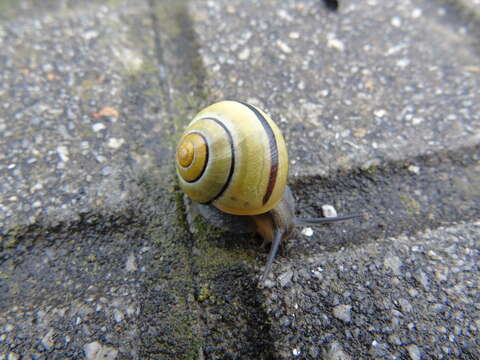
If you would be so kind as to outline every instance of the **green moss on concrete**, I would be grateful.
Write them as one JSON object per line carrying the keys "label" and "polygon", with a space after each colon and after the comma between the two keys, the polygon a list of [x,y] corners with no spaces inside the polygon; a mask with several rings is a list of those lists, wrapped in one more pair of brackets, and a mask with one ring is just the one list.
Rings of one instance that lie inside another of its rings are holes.
{"label": "green moss on concrete", "polygon": [[420,205],[414,198],[407,194],[400,194],[400,199],[402,203],[405,207],[407,211],[410,216],[420,215],[421,211],[421,207]]}
{"label": "green moss on concrete", "polygon": [[[163,311],[161,315],[163,318],[162,323],[169,324],[169,334],[161,337],[151,346],[160,349],[175,348],[175,358],[182,359],[196,359],[199,351],[203,344],[203,340],[198,333],[198,316],[195,305],[188,300],[193,297],[195,285],[191,269],[191,250],[187,245],[189,241],[189,234],[185,231],[184,218],[177,213],[171,215],[160,223],[153,223],[148,232],[158,250],[157,256],[154,257],[156,261],[156,269],[152,269],[154,273],[162,274],[161,278],[153,277],[146,282],[146,288],[156,288],[160,282],[163,290],[175,301],[168,305],[168,311]],[[181,195],[175,192],[171,195],[176,204],[180,203]],[[166,267],[172,266],[171,270],[166,273],[162,270]]]}
{"label": "green moss on concrete", "polygon": [[[226,233],[223,229],[212,226],[202,216],[196,216],[193,220],[191,225],[194,232],[192,238],[193,245],[196,250],[192,260],[198,273],[196,280],[201,285],[197,285],[197,301],[202,302],[208,300],[211,302],[218,302],[218,300],[211,291],[210,283],[211,279],[215,277],[221,272],[240,264],[251,263],[255,262],[255,256],[252,250],[237,247],[225,246],[225,243],[232,239],[232,234]],[[182,211],[186,211],[183,202],[183,193],[180,191],[181,196],[177,195],[178,206]],[[189,229],[184,216],[179,216],[180,221],[182,222],[186,229]]]}
{"label": "green moss on concrete", "polygon": [[18,243],[18,239],[16,237],[12,236],[13,237],[10,237],[5,241],[3,245],[5,249],[7,249],[14,248]]}
{"label": "green moss on concrete", "polygon": [[21,8],[21,2],[17,0],[0,0],[0,19],[3,18],[9,18],[15,16],[17,13]]}
{"label": "green moss on concrete", "polygon": [[97,259],[97,258],[96,254],[91,254],[87,256],[87,261],[91,263],[94,263]]}
{"label": "green moss on concrete", "polygon": [[369,167],[364,170],[365,172],[371,175],[375,175],[379,168],[379,166],[374,165]]}
{"label": "green moss on concrete", "polygon": [[17,245],[22,239],[24,237],[29,234],[29,232],[33,231],[33,226],[24,226],[18,225],[10,229],[4,234],[0,236],[0,250],[5,249],[11,249],[17,246]]}
{"label": "green moss on concrete", "polygon": [[197,299],[199,302],[203,302],[208,299],[213,298],[213,293],[212,295],[211,290],[209,287],[208,283],[204,283],[199,285],[200,286],[199,289],[197,297]]}
{"label": "green moss on concrete", "polygon": [[477,196],[480,188],[480,178],[477,176],[480,171],[480,165],[473,166],[465,170],[465,177],[453,177],[452,181],[456,189],[460,190],[463,194],[464,198],[468,198]]}
{"label": "green moss on concrete", "polygon": [[123,3],[126,3],[126,0],[107,0],[107,5],[110,6],[117,6]]}
{"label": "green moss on concrete", "polygon": [[0,279],[7,279],[11,277],[12,276],[8,274],[4,272],[3,273],[0,269]]}

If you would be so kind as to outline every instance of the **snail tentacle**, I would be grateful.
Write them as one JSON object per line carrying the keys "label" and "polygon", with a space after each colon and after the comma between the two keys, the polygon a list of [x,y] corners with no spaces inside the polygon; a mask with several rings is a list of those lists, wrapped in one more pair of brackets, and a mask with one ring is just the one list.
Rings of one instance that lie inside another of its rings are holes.
{"label": "snail tentacle", "polygon": [[260,279],[260,283],[263,284],[271,270],[273,263],[273,261],[279,248],[284,232],[284,230],[280,228],[276,230],[272,243],[269,255],[268,254],[268,259],[263,273]]}
{"label": "snail tentacle", "polygon": [[353,219],[354,218],[364,217],[364,215],[360,214],[353,214],[351,215],[339,216],[335,217],[317,218],[295,218],[295,224],[299,225],[304,224],[319,224],[335,222]]}

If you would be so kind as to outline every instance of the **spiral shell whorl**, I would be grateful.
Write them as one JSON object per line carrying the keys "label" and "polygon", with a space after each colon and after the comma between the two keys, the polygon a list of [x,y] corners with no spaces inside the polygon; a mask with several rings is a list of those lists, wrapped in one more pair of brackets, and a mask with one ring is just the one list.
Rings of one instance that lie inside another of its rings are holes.
{"label": "spiral shell whorl", "polygon": [[267,212],[281,200],[285,189],[288,171],[288,155],[282,134],[273,121],[264,113],[251,105],[233,101],[222,101],[206,108],[196,115],[185,131],[177,147],[176,164],[180,185],[190,198],[201,203],[210,203],[224,212],[242,215],[253,215]]}

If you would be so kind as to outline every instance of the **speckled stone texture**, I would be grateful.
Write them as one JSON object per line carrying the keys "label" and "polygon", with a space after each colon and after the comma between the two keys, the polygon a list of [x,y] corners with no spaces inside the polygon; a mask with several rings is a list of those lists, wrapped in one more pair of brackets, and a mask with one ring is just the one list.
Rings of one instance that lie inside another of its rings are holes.
{"label": "speckled stone texture", "polygon": [[[171,158],[177,121],[190,118],[199,107],[193,76],[181,83],[182,69],[189,61],[177,61],[175,44],[186,42],[192,30],[174,30],[173,26],[185,18],[184,7],[169,7],[169,14],[156,4],[143,1],[98,2],[54,1],[46,3],[19,1],[1,2],[0,31],[0,134],[0,359],[116,359],[181,358],[198,354],[197,324],[198,320],[191,275],[189,236],[178,222],[183,216],[177,203]],[[186,102],[170,111],[176,92],[183,88],[182,99]],[[170,28],[173,33],[160,37],[161,26]],[[171,77],[167,83],[164,70],[168,65]]]}
{"label": "speckled stone texture", "polygon": [[321,1],[293,1],[264,1],[247,7],[243,1],[227,1],[193,2],[193,13],[201,45],[200,50],[208,75],[206,85],[216,98],[243,98],[268,110],[284,131],[291,155],[291,172],[294,176],[327,174],[343,168],[368,167],[386,161],[405,159],[433,151],[459,149],[478,144],[480,117],[479,85],[478,24],[476,17],[467,23],[468,16],[448,2],[414,1],[341,1],[337,12],[329,11]]}
{"label": "speckled stone texture", "polygon": [[[479,65],[480,7],[478,0],[326,1],[312,0],[260,1],[90,1],[56,0],[46,2],[0,0],[0,301],[0,360],[43,359],[477,359],[480,352],[480,258],[480,69]],[[256,236],[235,229],[233,233],[205,221],[180,191],[175,180],[172,156],[179,133],[200,108],[224,98],[248,101],[269,112],[285,133],[290,157],[290,183],[299,216],[319,216],[330,205],[340,215],[363,212],[366,218],[318,227],[299,227],[292,239],[284,243],[264,288],[257,285],[267,255]]]}
{"label": "speckled stone texture", "polygon": [[[480,223],[475,224],[443,227],[414,236],[400,236],[358,247],[345,248],[339,251],[298,258],[279,269],[277,288],[270,292],[266,302],[275,321],[273,338],[280,357],[291,358],[296,351],[303,358],[317,358],[322,355],[330,359],[342,352],[349,355],[344,358],[392,358],[399,359],[412,357],[412,346],[419,350],[420,358],[475,358],[479,348],[478,335],[480,328],[479,279],[478,272]],[[290,281],[282,283],[282,274],[289,274]]]}
{"label": "speckled stone texture", "polygon": [[132,4],[124,3],[113,8],[93,3],[87,5],[59,2],[56,9],[43,9],[32,4],[31,13],[0,23],[2,50],[0,58],[0,96],[3,100],[0,109],[0,130],[2,134],[0,153],[2,181],[0,187],[0,224],[2,228],[34,223],[41,218],[69,219],[93,208],[106,208],[112,210],[124,207],[130,196],[132,178],[136,168],[160,167],[165,164],[171,146],[166,111],[161,102],[161,88],[155,61],[154,31],[150,23],[149,6],[144,2]]}

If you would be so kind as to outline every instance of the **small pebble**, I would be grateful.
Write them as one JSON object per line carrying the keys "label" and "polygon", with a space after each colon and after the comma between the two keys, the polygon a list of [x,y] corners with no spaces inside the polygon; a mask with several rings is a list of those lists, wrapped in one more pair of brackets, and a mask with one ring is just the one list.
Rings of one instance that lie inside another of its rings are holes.
{"label": "small pebble", "polygon": [[120,138],[121,139],[113,138],[109,138],[107,146],[113,149],[117,149],[121,147],[124,143],[125,142],[124,139]]}
{"label": "small pebble", "polygon": [[297,39],[300,38],[300,33],[296,32],[290,32],[289,34],[289,38],[293,39]]}
{"label": "small pebble", "polygon": [[393,274],[399,277],[402,273],[401,268],[403,264],[402,263],[402,262],[398,256],[386,256],[384,260],[384,264],[385,268],[392,270]]}
{"label": "small pebble", "polygon": [[423,122],[424,120],[424,118],[420,117],[414,117],[412,120],[412,124],[415,125],[417,125]]}
{"label": "small pebble", "polygon": [[240,60],[244,60],[248,59],[248,58],[250,54],[250,52],[249,48],[246,48],[242,50],[238,55],[238,59]]}
{"label": "small pebble", "polygon": [[67,147],[65,146],[58,146],[56,150],[62,162],[67,162],[69,159],[69,151]]}
{"label": "small pebble", "polygon": [[385,117],[383,116],[387,115],[387,111],[383,109],[379,109],[374,111],[374,115],[381,118],[381,117]]}
{"label": "small pebble", "polygon": [[447,281],[448,279],[448,269],[444,268],[443,268],[435,271],[435,278],[439,281]]}
{"label": "small pebble", "polygon": [[388,337],[387,341],[391,344],[396,345],[402,345],[402,341],[398,335],[396,334],[390,334]]}
{"label": "small pebble", "polygon": [[418,8],[415,8],[412,12],[411,16],[415,19],[420,17],[421,15],[422,17],[422,10]]}
{"label": "small pebble", "polygon": [[270,279],[266,279],[264,282],[263,286],[266,288],[273,288],[275,286],[275,282]]}
{"label": "small pebble", "polygon": [[420,170],[421,169],[417,166],[411,165],[409,165],[407,169],[411,172],[415,174],[419,174]]}
{"label": "small pebble", "polygon": [[50,329],[47,333],[41,340],[42,345],[48,350],[52,349],[52,348],[54,345],[54,329]]}
{"label": "small pebble", "polygon": [[326,217],[337,217],[337,212],[335,208],[331,205],[325,204],[326,205],[322,205],[322,212],[325,218]]}
{"label": "small pebble", "polygon": [[278,278],[279,281],[281,286],[284,287],[291,283],[292,277],[293,277],[293,273],[292,269],[288,269],[287,271],[281,274]]}
{"label": "small pebble", "polygon": [[407,348],[409,355],[412,360],[421,360],[421,352],[417,345],[413,344],[408,346],[407,347]]}
{"label": "small pebble", "polygon": [[418,295],[418,291],[416,289],[412,288],[411,287],[408,291],[409,295],[412,297],[416,297]]}
{"label": "small pebble", "polygon": [[277,15],[282,19],[288,21],[292,21],[293,19],[291,15],[285,10],[284,9],[280,9],[277,11]]}
{"label": "small pebble", "polygon": [[119,310],[118,309],[114,309],[114,318],[117,323],[121,322],[124,318],[124,317],[123,313]]}
{"label": "small pebble", "polygon": [[313,230],[311,229],[313,228],[307,227],[303,229],[302,228],[301,234],[309,237],[313,235]]}
{"label": "small pebble", "polygon": [[344,51],[345,50],[345,46],[343,42],[340,40],[336,38],[335,34],[331,33],[327,34],[327,46],[331,48],[333,48],[340,51]]}
{"label": "small pebble", "polygon": [[425,290],[429,290],[429,279],[427,275],[427,274],[422,271],[420,271],[414,275],[414,278],[422,285]]}
{"label": "small pebble", "polygon": [[105,129],[107,127],[102,123],[96,123],[92,125],[92,128],[94,132],[98,132]]}
{"label": "small pebble", "polygon": [[402,312],[410,312],[414,309],[413,308],[409,301],[403,298],[400,298],[398,301],[402,310]]}
{"label": "small pebble", "polygon": [[118,350],[114,348],[109,346],[103,345],[97,341],[86,344],[83,348],[85,353],[85,358],[88,360],[112,360],[116,358],[118,353]]}
{"label": "small pebble", "polygon": [[326,360],[349,360],[352,358],[344,351],[341,343],[337,341],[332,341],[334,342],[330,343],[328,347],[329,347],[328,352],[324,353],[324,357],[322,357]]}
{"label": "small pebble", "polygon": [[329,95],[330,91],[328,89],[324,89],[319,92],[320,96],[325,97]]}
{"label": "small pebble", "polygon": [[395,27],[400,27],[402,25],[401,18],[397,16],[396,16],[391,19],[391,25]]}
{"label": "small pebble", "polygon": [[132,272],[137,270],[138,268],[136,264],[135,257],[133,253],[131,253],[128,257],[126,263],[126,271],[128,272]]}
{"label": "small pebble", "polygon": [[82,37],[86,40],[90,40],[95,38],[99,36],[99,35],[98,31],[92,30],[86,30],[82,35]]}
{"label": "small pebble", "polygon": [[292,49],[285,43],[279,40],[278,39],[276,43],[282,52],[288,54],[292,53]]}
{"label": "small pebble", "polygon": [[396,64],[397,64],[398,67],[403,68],[407,67],[410,64],[410,60],[406,58],[401,58],[403,59],[399,59]]}
{"label": "small pebble", "polygon": [[338,305],[333,308],[333,314],[336,318],[341,320],[345,322],[351,322],[351,310],[352,306],[350,305]]}
{"label": "small pebble", "polygon": [[367,129],[363,128],[359,128],[357,129],[353,132],[353,136],[357,137],[358,138],[363,138],[367,133],[368,132]]}
{"label": "small pebble", "polygon": [[19,360],[20,358],[20,356],[18,354],[11,352],[8,355],[7,360]]}

